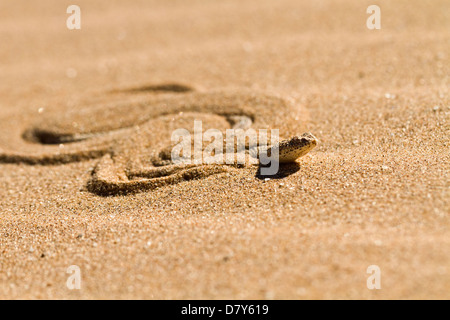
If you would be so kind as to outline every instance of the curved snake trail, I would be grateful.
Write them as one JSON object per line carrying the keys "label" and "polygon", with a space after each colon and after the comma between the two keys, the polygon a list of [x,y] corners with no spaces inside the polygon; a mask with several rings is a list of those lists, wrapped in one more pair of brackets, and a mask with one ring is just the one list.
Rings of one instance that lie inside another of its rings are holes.
{"label": "curved snake trail", "polygon": [[21,122],[20,125],[11,125],[6,118],[0,125],[3,130],[8,130],[9,141],[0,143],[0,163],[23,163],[31,165],[54,165],[100,158],[90,180],[87,184],[88,190],[100,195],[114,195],[131,193],[154,189],[166,185],[205,177],[229,170],[229,165],[198,165],[172,164],[168,156],[170,148],[170,134],[173,130],[189,126],[194,118],[202,120],[213,128],[225,129],[232,128],[277,129],[286,136],[294,136],[272,147],[279,149],[280,161],[293,161],[311,150],[317,143],[316,139],[310,134],[295,136],[292,130],[302,126],[303,110],[281,98],[249,92],[234,92],[188,93],[184,92],[166,97],[151,96],[134,103],[126,102],[93,106],[63,113],[51,113],[32,123]]}

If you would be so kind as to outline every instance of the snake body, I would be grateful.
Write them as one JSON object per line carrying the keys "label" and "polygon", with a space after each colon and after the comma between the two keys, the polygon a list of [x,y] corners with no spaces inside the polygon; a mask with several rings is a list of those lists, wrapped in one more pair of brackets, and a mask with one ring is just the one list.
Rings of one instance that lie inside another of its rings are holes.
{"label": "snake body", "polygon": [[[55,165],[92,159],[100,159],[87,186],[90,191],[103,195],[112,195],[149,190],[162,186],[188,180],[200,178],[226,171],[228,166],[211,164],[173,164],[167,155],[168,139],[160,140],[161,132],[176,129],[176,123],[186,117],[211,119],[215,123],[219,123],[223,128],[244,129],[249,127],[257,129],[277,129],[291,138],[285,139],[266,149],[270,152],[278,152],[280,163],[292,162],[309,152],[317,144],[317,140],[310,132],[299,136],[292,134],[292,129],[301,126],[302,110],[282,98],[248,92],[225,92],[202,93],[196,92],[179,94],[171,96],[149,96],[138,102],[126,102],[103,105],[91,106],[63,113],[49,113],[34,122],[21,121],[20,125],[12,126],[4,122],[1,129],[15,132],[7,134],[11,138],[7,143],[0,141],[0,163],[23,163],[31,165]],[[245,165],[253,165],[258,163],[256,156],[250,152],[251,163]],[[256,145],[257,155],[261,150]]]}

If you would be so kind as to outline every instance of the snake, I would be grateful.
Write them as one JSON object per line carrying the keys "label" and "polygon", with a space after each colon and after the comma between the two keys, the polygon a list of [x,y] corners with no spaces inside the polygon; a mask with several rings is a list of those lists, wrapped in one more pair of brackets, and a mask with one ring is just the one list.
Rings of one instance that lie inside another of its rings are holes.
{"label": "snake", "polygon": [[[26,116],[17,123],[12,123],[6,119],[0,120],[0,131],[7,130],[8,141],[0,140],[0,163],[21,163],[29,165],[58,165],[89,160],[98,159],[86,186],[89,191],[102,196],[118,195],[152,190],[163,186],[201,178],[225,172],[231,167],[244,167],[261,165],[258,156],[264,152],[269,153],[278,152],[278,163],[292,163],[312,150],[317,144],[318,140],[313,134],[306,132],[300,135],[296,134],[297,129],[303,126],[304,109],[281,97],[248,91],[222,91],[201,92],[185,90],[168,95],[151,94],[135,101],[112,101],[83,106],[64,112],[51,111],[38,116]],[[246,145],[247,162],[226,164],[176,163],[170,158],[173,146],[170,141],[170,133],[181,125],[187,126],[195,119],[199,119],[207,123],[211,122],[205,129],[217,125],[224,131],[231,129],[277,129],[287,137],[269,146]]]}

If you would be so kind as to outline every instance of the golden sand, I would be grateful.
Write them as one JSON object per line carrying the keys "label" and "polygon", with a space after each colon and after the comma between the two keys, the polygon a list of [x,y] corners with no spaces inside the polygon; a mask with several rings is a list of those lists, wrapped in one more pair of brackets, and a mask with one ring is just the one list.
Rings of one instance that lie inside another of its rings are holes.
{"label": "golden sand", "polygon": [[[1,71],[0,98],[0,298],[107,298],[192,299],[417,298],[449,298],[450,287],[449,186],[449,144],[450,4],[443,0],[434,1],[432,6],[421,1],[378,1],[382,14],[382,30],[366,29],[366,8],[373,3],[362,1],[228,1],[221,3],[206,1],[138,1],[134,3],[103,1],[77,1],[82,11],[82,30],[66,29],[66,4],[48,0],[26,5],[10,1],[0,5]],[[284,138],[310,130],[321,142],[316,149],[271,180],[260,176],[257,167],[227,168],[212,166],[191,172],[195,180],[171,176],[176,180],[130,194],[105,196],[89,187],[103,156],[109,157],[121,165],[106,167],[107,179],[119,179],[127,163],[146,164],[147,156],[165,149],[174,128],[192,125],[194,118],[202,118],[207,126],[226,129],[229,124],[221,117],[235,105],[240,112],[263,120],[255,125],[277,127]],[[66,285],[68,266],[80,266],[82,290],[69,290]],[[381,290],[369,290],[366,285],[369,265],[381,267]],[[224,110],[205,110],[212,100]],[[66,143],[60,138],[78,136],[82,141]],[[84,133],[113,132],[84,139]],[[162,108],[176,108],[161,114]],[[249,97],[262,104],[248,102]]]}

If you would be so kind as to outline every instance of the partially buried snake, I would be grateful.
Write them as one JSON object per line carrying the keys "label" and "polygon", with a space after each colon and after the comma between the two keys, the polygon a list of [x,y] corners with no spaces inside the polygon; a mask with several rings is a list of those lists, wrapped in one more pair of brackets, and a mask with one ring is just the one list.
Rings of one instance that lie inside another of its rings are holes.
{"label": "partially buried snake", "polygon": [[[111,105],[103,104],[79,108],[64,113],[48,112],[30,122],[23,119],[17,124],[10,123],[7,119],[3,119],[0,130],[7,130],[10,138],[0,146],[0,163],[23,163],[31,165],[55,165],[92,159],[100,158],[87,185],[89,191],[102,195],[113,195],[140,192],[183,181],[201,178],[227,171],[234,165],[214,164],[187,164],[173,163],[170,158],[171,142],[171,132],[196,120],[202,120],[206,128],[233,129],[275,129],[289,137],[265,149],[278,152],[280,164],[294,162],[314,148],[317,144],[317,139],[310,133],[305,133],[299,136],[292,132],[303,126],[304,110],[282,98],[251,92],[221,91],[208,93],[192,92],[164,95],[149,95],[137,102],[116,102]],[[241,166],[258,165],[258,153],[249,152],[252,146],[247,146],[248,162]]]}

